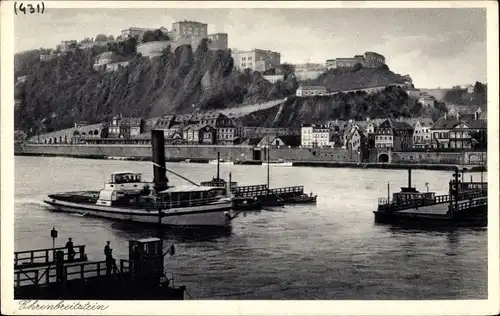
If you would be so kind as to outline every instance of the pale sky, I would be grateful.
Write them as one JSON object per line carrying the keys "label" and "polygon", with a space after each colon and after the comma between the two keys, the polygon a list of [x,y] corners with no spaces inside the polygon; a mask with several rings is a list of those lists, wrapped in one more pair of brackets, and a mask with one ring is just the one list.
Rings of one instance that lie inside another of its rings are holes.
{"label": "pale sky", "polygon": [[410,74],[416,86],[420,88],[448,87],[480,81],[486,82],[486,9],[359,9],[332,8],[314,9],[164,9],[48,9],[44,15],[15,16],[14,43],[16,52],[39,48],[53,48],[63,40],[80,40],[86,37],[94,37],[99,33],[119,35],[121,30],[131,26],[144,27],[165,27],[170,30],[172,22],[186,19],[207,23],[209,33],[218,32],[228,33],[230,48],[245,49],[259,48],[277,51],[282,54],[282,62],[303,63],[307,61],[324,63],[326,59],[349,57],[369,51],[374,51],[384,55],[391,70],[401,74]]}

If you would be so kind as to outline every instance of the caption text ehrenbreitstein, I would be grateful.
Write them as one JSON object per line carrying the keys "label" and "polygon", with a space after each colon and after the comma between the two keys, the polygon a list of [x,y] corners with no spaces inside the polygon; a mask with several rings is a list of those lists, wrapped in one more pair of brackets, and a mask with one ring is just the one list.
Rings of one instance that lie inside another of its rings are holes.
{"label": "caption text ehrenbreitstein", "polygon": [[57,302],[47,302],[41,303],[37,300],[23,300],[19,302],[18,310],[105,310],[110,306],[102,304],[87,302],[65,302],[63,299]]}

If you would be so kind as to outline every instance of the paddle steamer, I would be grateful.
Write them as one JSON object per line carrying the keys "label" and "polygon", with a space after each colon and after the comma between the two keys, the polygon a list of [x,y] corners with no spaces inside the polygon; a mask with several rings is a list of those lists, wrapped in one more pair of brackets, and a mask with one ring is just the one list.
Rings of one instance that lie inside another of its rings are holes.
{"label": "paddle steamer", "polygon": [[232,201],[225,188],[218,187],[190,185],[182,186],[169,186],[166,173],[163,131],[152,131],[153,166],[154,178],[152,182],[143,181],[141,174],[132,172],[113,172],[101,191],[84,191],[49,194],[44,200],[51,210],[64,212],[79,213],[85,215],[138,222],[180,226],[201,226],[230,227],[232,218],[230,212]]}

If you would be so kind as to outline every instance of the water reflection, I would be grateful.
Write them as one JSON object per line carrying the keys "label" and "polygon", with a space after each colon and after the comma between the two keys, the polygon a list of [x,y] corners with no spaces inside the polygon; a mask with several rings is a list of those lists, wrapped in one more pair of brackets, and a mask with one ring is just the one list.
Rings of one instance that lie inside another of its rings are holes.
{"label": "water reflection", "polygon": [[150,237],[156,237],[165,240],[174,240],[178,242],[188,242],[213,241],[222,238],[228,238],[233,234],[232,227],[211,228],[205,227],[185,227],[165,226],[159,227],[158,225],[150,224],[126,222],[114,222],[110,227],[114,229],[117,236],[126,239],[138,239]]}
{"label": "water reflection", "polygon": [[394,225],[379,223],[374,223],[374,225],[382,228],[385,227],[387,231],[393,234],[406,234],[425,233],[429,234],[438,233],[460,233],[465,234],[472,233],[485,232],[487,229],[483,227],[464,227],[442,226],[427,226],[405,225]]}

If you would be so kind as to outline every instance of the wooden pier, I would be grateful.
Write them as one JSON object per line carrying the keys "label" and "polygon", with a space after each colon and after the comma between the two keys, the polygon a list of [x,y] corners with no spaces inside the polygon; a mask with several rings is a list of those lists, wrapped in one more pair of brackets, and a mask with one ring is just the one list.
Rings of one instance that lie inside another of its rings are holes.
{"label": "wooden pier", "polygon": [[420,226],[436,225],[441,226],[478,226],[483,227],[487,225],[487,183],[481,182],[463,182],[459,180],[460,176],[457,169],[454,178],[449,184],[449,194],[436,196],[433,192],[420,192],[411,186],[411,169],[409,169],[409,182],[408,187],[401,188],[401,192],[394,193],[391,200],[389,193],[387,198],[379,198],[377,211],[374,211],[375,217],[375,221],[380,223],[403,224],[416,224]]}
{"label": "wooden pier", "polygon": [[[163,264],[162,241],[156,238],[151,238],[146,240],[129,241],[130,258],[111,261],[88,261],[83,251],[86,246],[77,246],[82,250],[78,259],[70,263],[67,259],[67,249],[59,248],[42,249],[16,252],[15,257],[19,261],[27,254],[33,254],[34,259],[30,259],[26,264],[14,264],[14,299],[111,299],[115,300],[142,299],[159,299],[184,300],[185,286],[175,287],[173,274],[164,272]],[[48,256],[41,256],[39,261],[34,260],[38,253],[49,254]],[[55,258],[49,255],[55,251]]]}
{"label": "wooden pier", "polygon": [[255,198],[261,202],[264,206],[281,205],[294,203],[296,198],[304,195],[304,186],[297,186],[269,189],[267,185],[264,184],[262,185],[238,186],[231,189],[232,193],[237,197]]}
{"label": "wooden pier", "polygon": [[238,186],[236,182],[231,182],[231,174],[229,174],[229,181],[227,182],[223,179],[220,178],[219,161],[220,163],[220,154],[218,151],[217,156],[217,171],[216,176],[210,181],[201,182],[202,186],[226,187],[234,195],[235,199],[233,199],[233,209],[251,209],[253,204],[255,209],[259,209],[263,206],[281,206],[287,204],[315,204],[316,202],[317,196],[308,195],[304,194],[304,186],[294,186],[271,189],[269,183],[270,178],[269,169],[269,162],[268,160],[267,175],[267,184],[263,184],[242,186]]}
{"label": "wooden pier", "polygon": [[50,265],[56,261],[56,252],[62,252],[64,259],[64,263],[86,261],[87,257],[85,253],[85,245],[77,245],[79,246],[74,246],[75,254],[74,258],[71,261],[68,254],[68,248],[64,247],[51,248],[31,250],[23,251],[19,251],[14,253],[14,269],[23,268],[29,268],[33,267]]}

